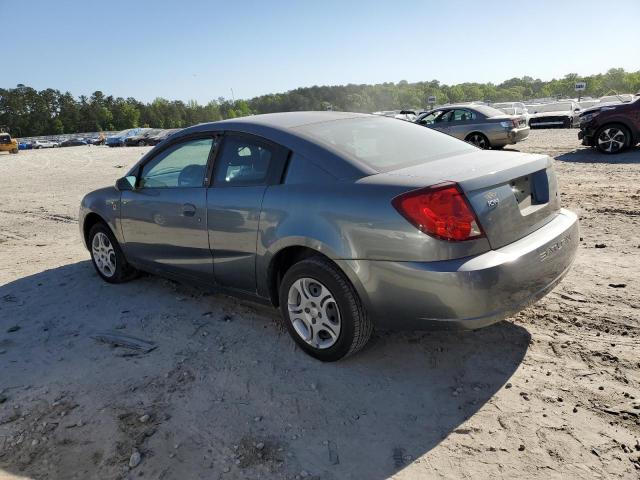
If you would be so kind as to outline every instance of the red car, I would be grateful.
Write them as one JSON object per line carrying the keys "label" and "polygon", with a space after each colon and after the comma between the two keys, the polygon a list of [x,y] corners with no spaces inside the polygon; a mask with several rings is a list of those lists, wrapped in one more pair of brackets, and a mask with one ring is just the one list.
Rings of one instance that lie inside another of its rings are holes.
{"label": "red car", "polygon": [[580,128],[578,138],[582,140],[583,145],[594,146],[601,152],[607,154],[619,153],[625,149],[633,146],[640,142],[640,94],[637,94],[634,100],[628,103],[608,104],[587,109],[579,116]]}

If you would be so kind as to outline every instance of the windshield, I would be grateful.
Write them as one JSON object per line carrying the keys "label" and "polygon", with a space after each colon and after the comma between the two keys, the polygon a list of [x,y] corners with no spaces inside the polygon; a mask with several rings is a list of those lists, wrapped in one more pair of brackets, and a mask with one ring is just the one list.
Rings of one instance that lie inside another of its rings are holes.
{"label": "windshield", "polygon": [[516,110],[515,108],[505,107],[497,107],[504,113],[510,115],[516,115]]}
{"label": "windshield", "polygon": [[443,157],[473,151],[475,147],[449,136],[412,123],[384,117],[364,117],[309,124],[294,128],[301,133],[332,148],[343,155],[357,160],[379,172],[384,172],[407,166],[425,163]]}

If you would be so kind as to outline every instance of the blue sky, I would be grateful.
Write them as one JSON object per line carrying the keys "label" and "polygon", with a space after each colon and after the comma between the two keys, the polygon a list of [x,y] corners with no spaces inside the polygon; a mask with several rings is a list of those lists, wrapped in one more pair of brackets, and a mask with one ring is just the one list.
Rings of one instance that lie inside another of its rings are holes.
{"label": "blue sky", "polygon": [[96,91],[148,101],[158,97],[205,102],[219,96],[244,98],[306,86],[429,80],[436,79],[449,84],[470,81],[498,83],[511,77],[527,75],[546,80],[572,72],[586,75],[603,72],[612,67],[640,70],[640,1],[502,1],[350,1],[346,0],[286,1],[165,1],[121,0],[97,2],[62,0],[0,0],[1,12],[11,11],[12,23],[3,15],[0,37],[4,57],[0,65],[0,87],[9,88],[21,83],[40,89],[51,87],[79,95]]}

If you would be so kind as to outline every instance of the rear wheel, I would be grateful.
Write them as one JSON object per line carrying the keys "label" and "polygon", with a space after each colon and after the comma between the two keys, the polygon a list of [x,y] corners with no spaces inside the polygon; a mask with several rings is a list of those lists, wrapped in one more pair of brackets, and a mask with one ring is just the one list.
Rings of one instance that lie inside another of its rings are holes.
{"label": "rear wheel", "polygon": [[18,154],[19,150],[18,148],[15,148],[11,150],[10,153],[14,154]]}
{"label": "rear wheel", "polygon": [[138,141],[138,146],[145,146],[145,142],[143,140],[139,140],[141,141]]}
{"label": "rear wheel", "polygon": [[367,343],[372,331],[372,324],[367,315],[357,293],[345,275],[332,262],[320,257],[312,257],[294,264],[285,274],[280,286],[279,298],[281,312],[289,332],[297,344],[308,354],[322,361],[335,361],[357,352]]}
{"label": "rear wheel", "polygon": [[110,283],[123,283],[135,277],[137,272],[134,268],[130,266],[126,260],[118,243],[108,226],[101,222],[93,226],[90,231],[88,237],[91,256],[93,264],[98,274],[106,281]]}
{"label": "rear wheel", "polygon": [[465,141],[474,145],[479,148],[484,149],[488,149],[491,147],[490,143],[488,139],[485,135],[481,133],[476,132],[468,135],[465,139]]}
{"label": "rear wheel", "polygon": [[602,126],[596,134],[595,141],[596,146],[599,151],[606,154],[614,154],[623,151],[630,143],[630,134],[626,127],[616,124]]}

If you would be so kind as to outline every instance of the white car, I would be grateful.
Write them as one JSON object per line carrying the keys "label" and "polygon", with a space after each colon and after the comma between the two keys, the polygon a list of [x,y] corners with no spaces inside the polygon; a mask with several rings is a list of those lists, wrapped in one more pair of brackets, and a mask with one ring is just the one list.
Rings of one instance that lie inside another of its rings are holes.
{"label": "white car", "polygon": [[37,140],[32,143],[33,147],[33,149],[50,148],[57,148],[59,145],[59,143],[54,141],[46,140]]}
{"label": "white car", "polygon": [[523,103],[519,102],[502,102],[490,104],[492,107],[500,110],[506,114],[516,116],[524,116],[528,127],[531,116],[527,107]]}
{"label": "white car", "polygon": [[529,122],[530,128],[571,128],[578,125],[578,120],[581,110],[580,106],[574,101],[561,101],[550,103],[527,105],[531,117]]}

